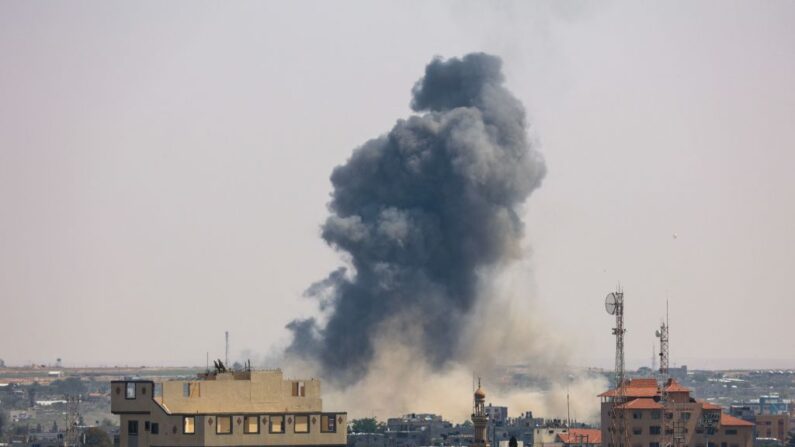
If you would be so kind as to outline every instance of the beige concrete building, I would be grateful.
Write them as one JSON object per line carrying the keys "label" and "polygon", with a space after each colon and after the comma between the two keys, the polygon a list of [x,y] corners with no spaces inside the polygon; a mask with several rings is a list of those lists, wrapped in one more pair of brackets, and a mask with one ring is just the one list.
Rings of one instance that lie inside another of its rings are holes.
{"label": "beige concrete building", "polygon": [[199,376],[196,380],[183,381],[179,380],[157,383],[150,381],[111,381],[111,411],[120,416],[120,447],[138,447],[253,446],[313,446],[338,447],[346,445],[347,414],[343,412],[323,412],[319,381],[315,379],[307,380],[284,380],[281,370],[213,373]]}
{"label": "beige concrete building", "polygon": [[619,388],[602,393],[601,418],[603,447],[753,447],[753,424],[722,412],[721,407],[697,400],[690,396],[690,390],[682,386],[672,379],[661,385],[654,379],[633,379],[627,381]]}
{"label": "beige concrete building", "polygon": [[783,443],[788,441],[790,426],[790,419],[789,414],[764,414],[755,416],[756,432],[757,438],[775,439]]}

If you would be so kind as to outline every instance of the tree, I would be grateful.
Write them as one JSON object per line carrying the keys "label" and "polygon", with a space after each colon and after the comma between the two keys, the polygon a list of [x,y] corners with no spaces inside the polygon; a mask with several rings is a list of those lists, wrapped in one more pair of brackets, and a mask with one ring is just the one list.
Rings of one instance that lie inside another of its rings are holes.
{"label": "tree", "polygon": [[356,419],[352,421],[351,428],[353,432],[358,433],[374,433],[378,432],[379,426],[377,420],[373,417],[367,418]]}
{"label": "tree", "polygon": [[86,447],[112,447],[113,445],[110,438],[107,433],[103,430],[95,427],[91,427],[83,432],[82,441],[82,445]]}

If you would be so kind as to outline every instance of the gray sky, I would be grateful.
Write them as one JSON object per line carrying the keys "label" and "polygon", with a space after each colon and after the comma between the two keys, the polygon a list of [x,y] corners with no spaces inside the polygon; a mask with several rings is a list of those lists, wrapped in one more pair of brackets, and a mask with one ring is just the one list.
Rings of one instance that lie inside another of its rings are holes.
{"label": "gray sky", "polygon": [[673,363],[695,366],[795,367],[793,328],[795,249],[795,125],[795,2],[532,3],[432,2],[258,3],[215,2],[55,3],[4,1],[0,5],[0,357],[13,364],[65,359],[66,364],[204,364],[205,353],[223,355],[223,330],[231,330],[234,357],[249,349],[258,359],[288,342],[287,321],[314,313],[314,303],[300,296],[306,287],[340,265],[340,258],[318,237],[330,189],[329,174],[357,145],[388,130],[396,119],[409,116],[410,89],[432,57],[487,51],[503,57],[508,87],[524,102],[550,173],[526,205],[527,239],[536,288],[526,291],[557,336],[570,338],[574,364],[611,366],[613,345],[602,299],[620,281],[626,291],[629,365],[649,364],[654,331],[670,298]]}

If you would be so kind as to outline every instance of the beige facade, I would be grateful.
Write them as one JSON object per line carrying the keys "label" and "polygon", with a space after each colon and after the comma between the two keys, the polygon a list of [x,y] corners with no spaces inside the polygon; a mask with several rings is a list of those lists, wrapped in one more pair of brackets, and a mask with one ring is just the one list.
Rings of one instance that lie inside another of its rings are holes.
{"label": "beige facade", "polygon": [[756,436],[760,438],[777,439],[778,441],[785,442],[787,441],[790,428],[790,421],[789,414],[784,414],[772,415],[766,414],[755,416],[756,430]]}
{"label": "beige facade", "polygon": [[671,445],[685,447],[753,447],[753,424],[723,413],[719,407],[693,399],[688,389],[671,380],[661,386],[653,379],[632,379],[619,389],[614,389],[602,394],[601,417],[603,447],[665,447]]}
{"label": "beige facade", "polygon": [[323,412],[319,380],[285,380],[280,370],[264,371],[229,372],[205,375],[195,380],[184,381],[180,380],[157,383],[150,381],[112,381],[111,411],[120,416],[120,447],[174,446],[178,447],[211,446],[346,446],[347,413],[343,412]]}

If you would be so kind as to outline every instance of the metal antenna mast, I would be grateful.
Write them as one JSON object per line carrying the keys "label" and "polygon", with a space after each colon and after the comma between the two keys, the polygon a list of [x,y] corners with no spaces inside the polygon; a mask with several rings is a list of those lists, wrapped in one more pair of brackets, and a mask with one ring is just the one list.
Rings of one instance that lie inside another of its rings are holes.
{"label": "metal antenna mast", "polygon": [[607,313],[616,317],[616,323],[612,331],[616,338],[615,376],[616,384],[615,393],[608,398],[610,421],[610,427],[607,445],[629,446],[629,437],[624,412],[621,407],[626,401],[625,389],[624,338],[626,331],[624,327],[623,314],[624,309],[623,292],[618,285],[616,292],[608,294],[605,300],[605,306]]}
{"label": "metal antenna mast", "polygon": [[623,384],[625,376],[624,347],[624,335],[627,331],[624,327],[623,309],[623,292],[619,286],[616,291],[607,295],[605,302],[607,312],[611,315],[615,315],[616,319],[616,325],[611,331],[616,337],[615,368],[616,386],[619,387]]}
{"label": "metal antenna mast", "polygon": [[669,335],[668,312],[668,303],[666,300],[666,319],[661,325],[660,329],[656,331],[655,335],[660,339],[660,351],[659,355],[660,359],[660,366],[659,371],[662,376],[663,380],[667,379],[669,372]]}

